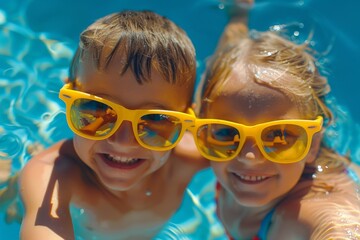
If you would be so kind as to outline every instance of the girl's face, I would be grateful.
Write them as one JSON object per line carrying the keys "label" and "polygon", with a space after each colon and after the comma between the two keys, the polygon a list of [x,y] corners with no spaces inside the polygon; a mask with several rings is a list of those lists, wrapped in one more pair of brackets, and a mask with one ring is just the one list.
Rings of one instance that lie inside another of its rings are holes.
{"label": "girl's face", "polygon": [[[302,174],[305,164],[313,161],[316,155],[319,143],[316,134],[313,140],[312,148],[306,158],[299,162],[288,164],[282,164],[271,162],[264,157],[256,144],[254,139],[248,138],[238,156],[230,161],[224,162],[220,162],[210,161],[218,180],[222,186],[229,191],[240,205],[247,206],[264,206],[275,202],[291,190],[296,185]],[[204,117],[221,119],[235,122],[247,125],[253,125],[269,121],[285,119],[300,119],[301,116],[295,104],[285,95],[281,92],[264,85],[258,84],[252,79],[247,79],[247,76],[240,71],[234,72],[229,80],[225,85],[221,87],[221,93],[210,102]]]}
{"label": "girl's face", "polygon": [[[171,151],[154,151],[141,147],[135,138],[132,128],[132,123],[128,121],[124,121],[113,135],[104,140],[91,140],[75,135],[74,140],[74,145],[77,153],[83,162],[89,166],[96,174],[105,187],[109,189],[122,191],[131,189],[137,184],[151,184],[150,176],[167,162]],[[132,72],[128,71],[123,75],[120,75],[115,59],[104,71],[99,71],[91,64],[84,62],[81,66],[77,80],[80,84],[78,90],[92,94],[106,99],[130,109],[160,109],[185,112],[191,95],[189,88],[171,84],[162,79],[160,75],[153,69],[151,76],[151,81],[140,85],[136,80]]]}

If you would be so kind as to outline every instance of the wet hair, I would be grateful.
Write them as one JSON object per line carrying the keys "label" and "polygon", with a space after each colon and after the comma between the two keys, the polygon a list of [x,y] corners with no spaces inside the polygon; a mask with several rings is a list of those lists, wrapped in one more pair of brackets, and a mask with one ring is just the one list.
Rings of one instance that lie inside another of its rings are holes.
{"label": "wet hair", "polygon": [[308,118],[314,118],[320,114],[327,120],[332,120],[332,114],[330,109],[325,105],[324,98],[330,90],[330,88],[326,78],[320,75],[314,58],[307,44],[298,45],[272,32],[254,32],[251,37],[244,38],[218,50],[208,63],[207,70],[204,75],[202,81],[201,92],[197,95],[203,100],[199,104],[204,108],[207,102],[211,102],[214,97],[221,93],[221,89],[229,79],[233,69],[237,68],[241,65],[246,73],[257,82],[269,86],[282,92],[295,102],[301,113]]}
{"label": "wet hair", "polygon": [[[204,74],[197,90],[196,97],[196,111],[201,118],[206,114],[208,104],[215,100],[221,93],[222,88],[230,78],[234,69],[241,67],[251,79],[258,83],[266,85],[274,89],[277,89],[286,95],[295,103],[303,117],[309,119],[315,119],[316,116],[322,115],[329,126],[333,119],[332,112],[325,102],[325,97],[330,91],[330,87],[326,78],[320,74],[315,57],[315,52],[308,46],[307,42],[300,44],[296,44],[282,36],[270,31],[265,32],[254,32],[248,36],[232,42],[219,48],[207,64],[207,69]],[[332,150],[327,147],[323,140],[317,157],[316,164],[328,166],[332,166],[336,168],[341,165],[348,163],[348,159],[337,154]]]}
{"label": "wet hair", "polygon": [[186,84],[190,86],[194,85],[196,74],[196,62],[194,46],[185,32],[173,22],[166,18],[150,11],[122,11],[104,17],[96,21],[81,33],[79,45],[71,64],[69,72],[69,80],[74,81],[78,75],[79,65],[82,61],[92,61],[95,67],[100,71],[106,70],[107,66],[111,63],[118,53],[122,60],[118,62],[120,74],[124,74],[127,70],[131,70],[139,84],[150,81],[151,71],[154,69],[160,73],[164,80],[174,84]]}

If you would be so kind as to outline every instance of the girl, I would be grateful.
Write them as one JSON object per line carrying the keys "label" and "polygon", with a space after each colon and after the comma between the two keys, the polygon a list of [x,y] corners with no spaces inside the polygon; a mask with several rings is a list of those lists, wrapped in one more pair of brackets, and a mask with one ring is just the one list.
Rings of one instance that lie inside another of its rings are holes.
{"label": "girl", "polygon": [[350,161],[327,148],[323,142],[323,134],[326,128],[333,120],[331,111],[324,102],[324,98],[330,89],[326,78],[320,75],[308,45],[297,45],[271,32],[257,33],[250,37],[244,31],[244,15],[236,16],[226,29],[217,51],[210,61],[198,94],[199,118],[195,129],[196,143],[202,155],[211,160],[211,165],[217,177],[217,215],[224,225],[230,239],[360,239],[360,223],[359,181],[349,165]]}

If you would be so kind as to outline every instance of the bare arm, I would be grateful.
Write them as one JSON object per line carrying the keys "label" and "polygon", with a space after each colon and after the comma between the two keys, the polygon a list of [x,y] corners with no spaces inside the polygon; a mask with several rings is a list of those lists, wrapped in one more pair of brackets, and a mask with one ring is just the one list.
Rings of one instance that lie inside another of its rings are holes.
{"label": "bare arm", "polygon": [[357,191],[358,187],[344,172],[339,174],[333,174],[329,176],[335,184],[326,186],[334,186],[332,190],[318,184],[312,186],[313,189],[299,199],[287,202],[277,209],[276,219],[273,219],[273,225],[268,237],[268,239],[297,239],[316,240],[339,239],[360,239],[360,222],[359,218],[360,214],[360,202]]}
{"label": "bare arm", "polygon": [[67,159],[61,159],[59,152],[59,144],[52,147],[29,161],[22,171],[20,178],[20,194],[25,207],[25,215],[22,223],[20,235],[22,239],[74,239],[74,235],[69,208],[70,193],[71,189],[66,179],[72,175],[70,171],[66,173],[67,167]]}
{"label": "bare arm", "polygon": [[202,157],[197,148],[193,137],[190,132],[185,132],[184,136],[183,137],[175,148],[174,148],[172,156],[174,159],[178,159],[184,162],[188,162],[191,167],[191,169],[195,169],[199,170],[205,168],[209,166],[209,161],[203,157]]}
{"label": "bare arm", "polygon": [[228,12],[230,17],[229,23],[226,25],[221,37],[218,43],[217,49],[220,49],[228,45],[230,45],[242,38],[247,37],[248,31],[248,11],[252,6],[255,0],[234,0],[233,5],[229,6]]}

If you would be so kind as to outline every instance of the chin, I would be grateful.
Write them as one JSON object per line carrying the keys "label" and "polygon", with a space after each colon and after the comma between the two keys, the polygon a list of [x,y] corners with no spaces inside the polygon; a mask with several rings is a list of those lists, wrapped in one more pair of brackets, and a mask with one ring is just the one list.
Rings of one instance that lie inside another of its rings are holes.
{"label": "chin", "polygon": [[278,198],[274,198],[263,196],[256,195],[252,194],[254,196],[250,196],[250,194],[246,194],[242,193],[240,194],[238,193],[237,197],[235,194],[235,201],[240,205],[246,207],[261,207],[272,204],[278,201]]}
{"label": "chin", "polygon": [[102,186],[107,189],[113,191],[126,191],[132,188],[139,180],[135,179],[121,179],[107,178],[103,176],[99,175],[98,174],[98,178],[101,183]]}

